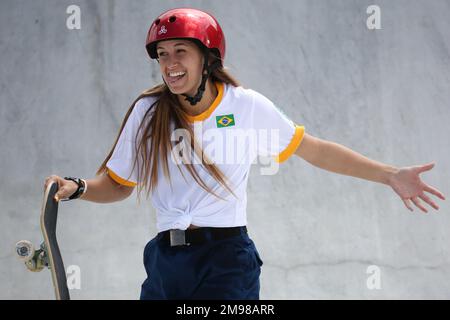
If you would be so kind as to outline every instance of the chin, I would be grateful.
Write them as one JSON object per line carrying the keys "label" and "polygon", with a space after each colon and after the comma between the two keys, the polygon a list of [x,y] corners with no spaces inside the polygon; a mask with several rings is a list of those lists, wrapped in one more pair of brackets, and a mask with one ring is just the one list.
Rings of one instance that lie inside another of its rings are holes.
{"label": "chin", "polygon": [[171,92],[171,93],[179,95],[185,94],[191,96],[193,96],[197,93],[192,93],[191,90],[187,90],[186,91],[185,86],[172,88],[169,84],[168,87]]}

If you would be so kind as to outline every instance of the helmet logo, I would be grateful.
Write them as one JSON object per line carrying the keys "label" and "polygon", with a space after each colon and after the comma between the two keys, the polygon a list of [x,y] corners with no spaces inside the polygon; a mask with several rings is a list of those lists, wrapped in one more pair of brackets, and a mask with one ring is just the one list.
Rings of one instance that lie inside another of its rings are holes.
{"label": "helmet logo", "polygon": [[167,33],[167,30],[163,24],[159,32],[158,31],[158,35],[161,35]]}

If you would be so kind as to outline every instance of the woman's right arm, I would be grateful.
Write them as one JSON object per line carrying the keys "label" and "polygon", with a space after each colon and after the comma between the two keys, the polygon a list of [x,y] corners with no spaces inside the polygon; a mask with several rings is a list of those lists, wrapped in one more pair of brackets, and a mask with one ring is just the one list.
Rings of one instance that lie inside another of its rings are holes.
{"label": "woman's right arm", "polygon": [[[79,199],[99,203],[108,203],[117,202],[126,199],[132,194],[134,187],[130,187],[118,184],[106,174],[105,174],[94,179],[86,180],[87,190]],[[74,181],[66,180],[54,174],[46,179],[44,188],[46,189],[48,184],[52,181],[58,182],[59,189],[56,195],[59,199],[65,199],[69,197],[77,190],[78,186]]]}

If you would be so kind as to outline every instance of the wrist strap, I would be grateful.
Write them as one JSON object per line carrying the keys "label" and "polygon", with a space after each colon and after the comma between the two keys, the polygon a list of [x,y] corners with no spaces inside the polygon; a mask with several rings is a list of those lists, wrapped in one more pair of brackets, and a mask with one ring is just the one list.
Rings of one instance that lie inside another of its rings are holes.
{"label": "wrist strap", "polygon": [[66,177],[63,179],[73,181],[78,184],[78,189],[67,199],[63,199],[60,201],[67,201],[77,199],[86,192],[86,181],[82,179],[73,177]]}
{"label": "wrist strap", "polygon": [[84,184],[84,190],[82,194],[81,195],[85,194],[87,191],[87,186],[88,188],[87,183],[85,179],[80,179]]}

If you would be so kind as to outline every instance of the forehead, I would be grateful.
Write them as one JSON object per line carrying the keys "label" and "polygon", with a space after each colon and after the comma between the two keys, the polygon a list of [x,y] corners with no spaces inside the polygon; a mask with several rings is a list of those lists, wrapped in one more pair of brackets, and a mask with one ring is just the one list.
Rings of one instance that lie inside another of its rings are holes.
{"label": "forehead", "polygon": [[178,39],[174,39],[176,40],[164,40],[158,43],[157,48],[158,49],[165,49],[173,47],[182,46],[190,46],[190,41]]}

